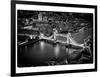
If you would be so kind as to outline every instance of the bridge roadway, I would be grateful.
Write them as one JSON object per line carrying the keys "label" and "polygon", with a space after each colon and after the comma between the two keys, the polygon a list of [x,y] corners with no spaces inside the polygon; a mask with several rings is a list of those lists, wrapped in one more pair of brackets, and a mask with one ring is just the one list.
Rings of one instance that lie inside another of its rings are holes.
{"label": "bridge roadway", "polygon": [[[71,36],[71,33],[66,34],[62,34],[54,33],[52,36],[48,37],[44,36],[44,34],[40,33],[39,38],[39,39],[43,39],[57,43],[56,42],[66,45],[70,45],[69,44],[73,46],[74,47],[79,47],[84,48],[84,44],[80,44],[75,41]],[[35,35],[25,34],[17,34],[23,36],[27,36],[31,39],[33,39],[34,37],[34,40],[36,36]],[[58,37],[60,37],[58,36],[65,38],[66,38],[66,40],[60,39],[60,40],[56,38]],[[23,44],[23,43],[22,42],[22,44]]]}
{"label": "bridge roadway", "polygon": [[[71,36],[71,34],[64,35],[62,34],[55,34],[49,37],[43,36],[45,35],[41,33],[39,37],[41,39],[43,39],[51,41],[57,42],[68,45],[71,44],[73,46],[80,47],[84,48],[84,44],[78,44]],[[57,39],[57,36],[61,36],[66,38],[66,41],[60,40]]]}

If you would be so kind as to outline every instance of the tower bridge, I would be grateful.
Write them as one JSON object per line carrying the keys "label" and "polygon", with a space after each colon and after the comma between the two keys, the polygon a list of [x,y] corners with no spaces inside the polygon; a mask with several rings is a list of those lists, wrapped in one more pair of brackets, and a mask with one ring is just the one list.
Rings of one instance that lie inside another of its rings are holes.
{"label": "tower bridge", "polygon": [[65,34],[61,34],[55,33],[51,36],[49,37],[43,36],[45,35],[41,33],[40,35],[40,39],[44,39],[58,42],[66,44],[69,44],[80,47],[84,47],[83,44],[80,44],[75,41],[74,38],[71,37],[71,33]]}

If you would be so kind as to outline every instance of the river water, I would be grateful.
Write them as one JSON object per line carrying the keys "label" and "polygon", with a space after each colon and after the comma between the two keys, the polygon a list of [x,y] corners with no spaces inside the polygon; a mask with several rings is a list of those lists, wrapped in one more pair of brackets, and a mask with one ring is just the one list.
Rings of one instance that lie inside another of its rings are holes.
{"label": "river water", "polygon": [[48,63],[52,62],[52,61],[60,63],[65,61],[68,62],[70,58],[71,56],[72,58],[71,54],[72,52],[76,50],[77,49],[72,49],[66,48],[66,47],[59,44],[57,44],[49,43],[44,41],[40,41],[34,44],[29,45],[20,47],[18,47],[18,56],[17,54],[18,62],[18,66],[21,67],[37,66],[44,66],[48,65]]}

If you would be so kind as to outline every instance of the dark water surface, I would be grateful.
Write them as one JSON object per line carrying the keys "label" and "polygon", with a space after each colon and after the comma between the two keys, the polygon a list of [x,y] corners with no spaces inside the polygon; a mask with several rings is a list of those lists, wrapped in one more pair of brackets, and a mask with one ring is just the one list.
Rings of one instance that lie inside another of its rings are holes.
{"label": "dark water surface", "polygon": [[64,46],[63,46],[59,44],[54,44],[43,41],[40,41],[34,44],[29,45],[20,47],[18,47],[18,56],[17,54],[18,58],[17,56],[18,60],[18,66],[21,67],[37,66],[46,66],[50,60],[51,61],[62,62],[62,61],[70,59],[69,58],[69,54],[71,54],[74,50],[73,49],[69,49]]}

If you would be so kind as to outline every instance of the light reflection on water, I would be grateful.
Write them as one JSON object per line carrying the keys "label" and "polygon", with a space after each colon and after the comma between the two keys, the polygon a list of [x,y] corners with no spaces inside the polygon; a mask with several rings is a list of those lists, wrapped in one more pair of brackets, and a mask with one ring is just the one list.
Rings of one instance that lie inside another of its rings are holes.
{"label": "light reflection on water", "polygon": [[[47,47],[49,50],[47,51],[49,53],[48,51],[51,51],[52,52],[53,49],[53,52],[56,58],[59,56],[59,53],[60,53],[60,46],[58,44],[56,46],[53,46],[42,41],[40,42],[40,48],[42,53],[44,54],[44,53],[47,53],[45,51]],[[50,49],[49,48],[50,48]]]}
{"label": "light reflection on water", "polygon": [[60,48],[58,44],[54,47],[54,53],[56,58],[59,56]]}
{"label": "light reflection on water", "polygon": [[42,50],[43,52],[45,45],[45,44],[42,40],[40,43],[41,52]]}

